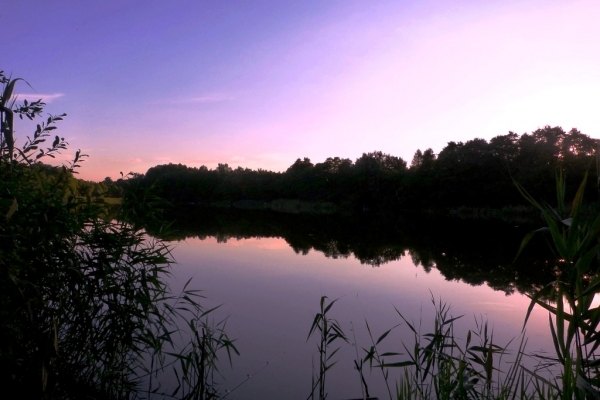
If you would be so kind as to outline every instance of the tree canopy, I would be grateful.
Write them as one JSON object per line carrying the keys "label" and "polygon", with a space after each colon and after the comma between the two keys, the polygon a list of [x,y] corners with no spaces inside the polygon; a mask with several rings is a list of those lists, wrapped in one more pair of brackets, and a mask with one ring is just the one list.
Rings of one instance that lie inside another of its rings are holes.
{"label": "tree canopy", "polygon": [[[488,140],[477,138],[464,142],[451,141],[436,155],[432,149],[416,150],[409,167],[403,159],[380,151],[365,153],[355,161],[332,156],[322,162],[314,163],[308,158],[299,158],[283,173],[242,168],[232,169],[223,163],[213,170],[206,167],[193,168],[178,164],[161,165],[149,169],[147,173],[139,178],[144,185],[156,184],[164,197],[175,203],[202,204],[207,205],[223,201],[232,202],[247,200],[268,202],[278,199],[294,199],[302,201],[331,202],[347,210],[442,209],[465,207],[487,207],[496,208],[526,204],[513,183],[519,182],[538,198],[548,201],[554,199],[555,177],[560,169],[567,175],[568,190],[574,189],[587,171],[597,177],[595,156],[599,141],[572,128],[568,133],[560,127],[547,126],[530,133],[500,135]],[[592,178],[586,194],[596,200],[598,190]]]}

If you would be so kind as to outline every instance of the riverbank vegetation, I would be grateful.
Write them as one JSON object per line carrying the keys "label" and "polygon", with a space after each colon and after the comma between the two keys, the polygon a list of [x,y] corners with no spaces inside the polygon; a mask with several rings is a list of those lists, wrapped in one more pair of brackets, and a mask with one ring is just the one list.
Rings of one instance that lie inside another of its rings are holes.
{"label": "riverbank vegetation", "polygon": [[[476,330],[467,330],[466,339],[460,337],[454,323],[465,315],[452,316],[448,304],[431,299],[436,310],[433,331],[423,334],[418,324],[405,318],[401,311],[396,309],[400,322],[377,337],[372,334],[367,320],[365,324],[371,339],[371,346],[362,347],[363,356],[354,362],[359,371],[364,399],[369,396],[368,386],[362,374],[362,366],[368,362],[371,369],[380,369],[391,399],[591,399],[600,397],[600,336],[598,329],[600,322],[600,308],[595,298],[600,289],[600,215],[591,218],[581,214],[587,175],[583,179],[571,203],[565,201],[566,187],[563,175],[559,173],[556,180],[557,207],[541,204],[516,182],[518,190],[543,216],[546,226],[532,231],[522,239],[519,255],[536,235],[546,234],[554,256],[546,261],[554,270],[555,280],[528,294],[531,301],[524,320],[523,329],[512,350],[509,343],[498,345],[486,321],[476,319]],[[549,331],[554,347],[554,354],[527,354],[526,349],[527,340],[524,335],[533,307],[541,307],[549,312]],[[389,332],[401,326],[407,328],[413,337],[412,343],[389,343]],[[324,298],[321,298],[321,312],[316,315],[311,334],[317,321],[336,321],[331,318],[333,302],[323,311]],[[336,324],[335,335],[329,344],[340,338],[346,340],[343,330]],[[390,377],[390,370],[402,369],[403,373],[395,380]],[[320,388],[318,400],[326,399],[326,389]],[[524,359],[536,360],[533,366],[528,366]],[[321,371],[320,383],[325,381],[325,371]],[[323,353],[323,338],[318,352]]]}
{"label": "riverbank vegetation", "polygon": [[[475,328],[466,330],[464,337],[460,336],[463,330],[458,326],[465,315],[452,316],[450,305],[432,297],[431,301],[435,310],[432,332],[422,333],[422,321],[410,321],[396,308],[399,323],[378,335],[374,335],[367,320],[365,324],[371,342],[365,346],[358,343],[351,344],[356,348],[355,368],[358,372],[363,400],[376,400],[380,397],[370,397],[369,383],[376,379],[383,380],[387,392],[385,398],[402,400],[417,399],[425,400],[442,399],[550,399],[561,398],[561,392],[551,381],[543,363],[537,363],[530,369],[524,366],[524,360],[532,356],[526,354],[527,341],[524,335],[501,345],[494,341],[493,330],[488,328],[488,322],[480,318],[475,320]],[[329,342],[318,344],[319,354],[323,356],[322,348],[344,345],[343,341],[349,344],[343,331],[331,316],[333,303],[329,302],[323,313],[323,302],[326,297],[321,299],[321,311],[314,318],[322,324],[319,328],[322,334],[327,323],[336,324],[336,329]],[[326,370],[320,370],[315,381],[322,384],[317,397],[314,392],[315,384],[309,398],[323,400],[328,397],[325,382]],[[395,343],[390,339],[392,331],[400,329],[407,331],[403,336],[412,340]],[[328,361],[330,367],[335,364],[333,352]],[[368,368],[372,374],[366,374]]]}
{"label": "riverbank vegetation", "polygon": [[[225,351],[230,356],[237,351],[220,323],[212,324],[206,319],[212,310],[202,309],[200,292],[186,287],[182,293],[173,293],[165,281],[173,262],[168,244],[161,240],[148,236],[143,227],[153,216],[161,200],[145,189],[134,190],[133,185],[114,210],[103,199],[102,185],[83,184],[73,176],[86,156],[77,150],[72,161],[61,167],[51,167],[40,162],[67,150],[68,144],[54,132],[65,114],[41,118],[45,104],[41,101],[18,103],[12,94],[20,79],[10,79],[0,72],[0,82],[3,86],[0,99],[0,303],[0,382],[4,396],[46,399],[100,398],[104,399],[177,397],[202,399],[214,397],[218,390],[213,374],[218,356]],[[30,136],[15,136],[15,117],[41,121]],[[168,369],[174,376],[166,387],[160,378]]]}

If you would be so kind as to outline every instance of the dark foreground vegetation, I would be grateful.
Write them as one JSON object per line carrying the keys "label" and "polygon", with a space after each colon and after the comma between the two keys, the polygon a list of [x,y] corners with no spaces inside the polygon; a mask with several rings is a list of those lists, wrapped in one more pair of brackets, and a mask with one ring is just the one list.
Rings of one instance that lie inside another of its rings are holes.
{"label": "dark foreground vegetation", "polygon": [[[169,247],[159,239],[152,239],[146,235],[141,222],[153,221],[158,200],[142,190],[129,189],[118,208],[110,207],[101,199],[100,186],[82,183],[72,178],[85,156],[77,151],[72,162],[58,169],[38,163],[68,148],[64,139],[51,134],[65,115],[42,117],[43,101],[15,103],[12,93],[19,79],[9,79],[0,71],[0,82],[3,86],[0,101],[0,389],[4,398],[51,399],[113,399],[136,398],[210,398],[218,391],[213,381],[218,353],[223,351],[229,354],[238,351],[223,329],[224,322],[209,322],[206,318],[211,311],[201,308],[199,291],[186,289],[183,293],[172,293],[165,280],[173,263]],[[17,117],[40,121],[30,137],[15,137],[14,123]],[[170,384],[165,386],[160,378],[167,370],[171,373]]]}
{"label": "dark foreground vegetation", "polygon": [[[233,169],[226,164],[220,164],[213,171],[206,167],[194,168],[179,164],[158,165],[135,177],[143,186],[156,185],[161,196],[175,204],[216,205],[243,208],[275,208],[282,199],[321,204],[324,210],[306,207],[306,211],[323,212],[335,209],[342,212],[371,211],[388,214],[398,210],[455,210],[461,208],[495,209],[498,214],[509,206],[530,206],[515,188],[514,180],[526,187],[534,197],[546,202],[555,202],[554,182],[557,169],[561,169],[568,178],[569,191],[574,193],[586,172],[591,171],[594,178],[598,176],[595,155],[599,142],[575,129],[565,132],[562,128],[546,126],[531,133],[519,135],[512,132],[489,140],[475,139],[463,143],[450,142],[437,155],[430,149],[416,152],[410,165],[400,158],[380,152],[366,153],[356,160],[333,158],[314,164],[307,158],[299,159],[284,172],[280,173],[263,170]],[[597,201],[598,197],[597,179],[589,179],[585,199]],[[302,202],[279,207],[283,211],[296,211],[302,208]],[[511,209],[518,214],[519,207]]]}
{"label": "dark foreground vegetation", "polygon": [[[483,321],[460,345],[446,304],[433,300],[438,310],[433,331],[423,336],[397,309],[400,322],[414,334],[414,343],[400,343],[384,349],[390,330],[376,334],[365,324],[372,341],[354,361],[365,399],[369,395],[364,373],[368,367],[379,373],[387,384],[389,399],[554,398],[579,399],[600,397],[600,365],[598,361],[600,309],[593,301],[600,288],[600,216],[583,213],[584,193],[591,187],[591,198],[596,199],[596,181],[586,176],[596,142],[574,130],[567,134],[559,128],[547,128],[519,137],[513,134],[493,139],[490,143],[479,140],[449,145],[435,158],[431,151],[417,152],[409,170],[401,159],[379,153],[366,154],[354,163],[335,159],[315,165],[299,159],[284,175],[264,171],[230,170],[224,164],[214,171],[176,166],[159,167],[118,185],[81,185],[72,177],[86,156],[77,151],[71,163],[56,169],[39,163],[67,149],[67,142],[52,133],[64,114],[41,119],[43,101],[16,103],[12,94],[19,79],[11,79],[0,73],[0,220],[0,381],[5,397],[52,399],[217,398],[228,396],[216,384],[219,355],[238,353],[233,342],[226,334],[225,323],[207,319],[214,309],[204,310],[200,293],[186,286],[183,293],[173,293],[165,281],[173,262],[167,242],[147,235],[145,226],[169,239],[158,222],[162,200],[149,190],[155,182],[162,195],[177,203],[228,201],[273,201],[285,193],[285,198],[330,202],[352,209],[386,209],[393,206],[417,207],[417,203],[433,207],[496,207],[505,202],[489,194],[504,195],[510,205],[518,200],[500,190],[512,177],[521,183],[516,190],[543,218],[545,227],[525,236],[521,249],[537,234],[547,234],[554,257],[547,262],[555,278],[530,287],[531,304],[525,322],[534,305],[549,310],[549,331],[556,353],[539,357],[542,363],[553,366],[558,373],[547,375],[521,365],[525,342],[517,346],[511,367],[503,371],[498,359],[506,354],[506,347],[496,344]],[[349,339],[332,316],[334,302],[324,297],[311,325],[307,324],[308,340],[316,340],[319,354],[308,398],[327,398],[326,373],[334,366],[336,349]],[[344,236],[329,248],[331,257],[362,253],[359,244]],[[41,120],[30,137],[15,137],[15,118]],[[363,255],[375,265],[401,254],[399,249]],[[565,202],[566,193],[572,192],[563,179],[563,174],[582,179],[571,204]],[[323,245],[289,235],[299,252]],[[123,197],[119,204],[110,208],[102,198],[110,191]],[[244,174],[267,181],[272,178],[269,184],[246,185],[251,179],[234,182]],[[403,378],[393,383],[388,371],[403,367]],[[552,191],[546,186],[559,166],[560,172]],[[558,206],[553,208],[538,200],[558,199]],[[213,182],[200,191],[190,182]],[[185,172],[168,180],[162,171]],[[325,164],[336,166],[319,175]],[[279,188],[267,196],[264,191],[271,187]],[[478,184],[485,185],[484,197]]]}

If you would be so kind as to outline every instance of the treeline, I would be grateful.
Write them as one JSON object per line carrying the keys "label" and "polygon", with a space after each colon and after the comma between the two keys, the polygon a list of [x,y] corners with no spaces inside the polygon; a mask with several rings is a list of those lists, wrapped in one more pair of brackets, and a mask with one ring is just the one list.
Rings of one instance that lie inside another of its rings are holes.
{"label": "treeline", "polygon": [[[65,198],[72,197],[78,198],[117,197],[119,198],[123,196],[123,188],[108,178],[102,182],[87,181],[76,177],[76,172],[65,167],[60,167],[54,166],[40,162],[34,163],[27,164],[28,173],[32,175],[37,182],[38,187],[47,185],[51,187],[60,188]],[[24,168],[24,165],[18,168]]]}
{"label": "treeline", "polygon": [[560,169],[567,177],[567,192],[573,194],[587,170],[592,172],[587,195],[594,199],[598,197],[595,154],[600,141],[573,129],[568,132],[559,127],[546,126],[531,133],[519,135],[513,132],[495,137],[489,141],[477,138],[466,142],[450,142],[436,155],[432,149],[417,150],[410,164],[398,157],[380,152],[365,153],[355,161],[336,157],[314,164],[309,158],[299,159],[284,172],[279,173],[260,169],[254,170],[240,167],[233,169],[226,164],[221,164],[215,169],[189,167],[179,164],[160,165],[151,168],[144,174],[137,174],[129,183],[138,182],[145,186],[155,185],[161,196],[175,204],[211,204],[246,201],[270,202],[279,199],[291,199],[313,202],[330,202],[344,210],[431,209],[449,209],[461,207],[479,207],[498,208],[525,203],[514,184],[513,179],[527,189],[535,198],[552,202],[556,196],[555,185],[556,174]]}

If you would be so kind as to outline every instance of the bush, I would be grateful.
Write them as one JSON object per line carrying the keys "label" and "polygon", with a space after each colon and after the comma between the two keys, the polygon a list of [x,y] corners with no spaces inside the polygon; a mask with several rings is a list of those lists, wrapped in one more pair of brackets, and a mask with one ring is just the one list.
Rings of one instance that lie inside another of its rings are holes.
{"label": "bush", "polygon": [[[73,162],[61,167],[50,167],[39,162],[67,148],[65,140],[57,135],[50,146],[43,148],[57,124],[66,115],[50,116],[21,147],[17,147],[13,127],[14,115],[32,120],[40,117],[45,105],[42,101],[16,104],[12,95],[17,79],[9,79],[0,70],[0,81],[4,86],[0,100],[1,133],[0,138],[0,287],[0,362],[3,366],[0,379],[4,391],[31,398],[128,398],[160,392],[155,378],[164,370],[168,349],[173,356],[182,360],[190,359],[198,350],[197,346],[176,350],[172,338],[182,317],[197,337],[197,326],[222,341],[209,348],[214,353],[221,348],[236,349],[219,326],[212,330],[201,319],[205,315],[198,301],[201,297],[197,291],[186,290],[176,297],[164,281],[173,262],[168,245],[160,240],[147,237],[139,222],[140,213],[153,216],[148,192],[129,191],[113,220],[105,203],[95,196],[79,197],[73,187],[73,175],[85,156],[77,151]],[[201,367],[193,365],[181,375],[179,393],[193,392],[200,383],[185,378]],[[202,380],[203,392],[215,389]]]}

